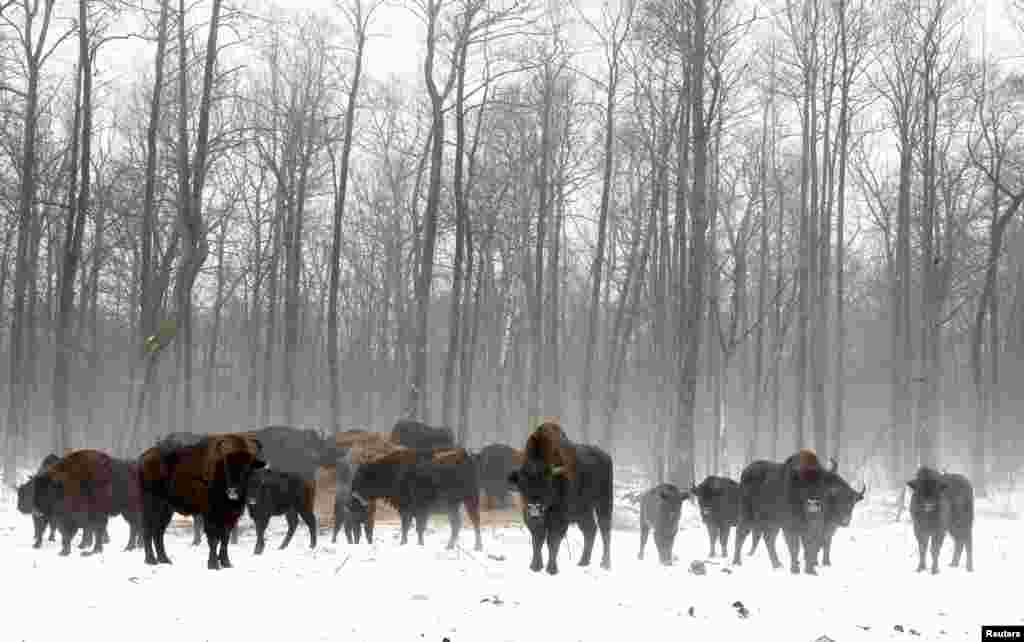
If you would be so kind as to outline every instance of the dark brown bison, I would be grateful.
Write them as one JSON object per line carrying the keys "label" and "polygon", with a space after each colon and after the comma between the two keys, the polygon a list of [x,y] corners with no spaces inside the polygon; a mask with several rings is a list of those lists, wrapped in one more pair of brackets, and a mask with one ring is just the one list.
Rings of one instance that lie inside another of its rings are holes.
{"label": "dark brown bison", "polygon": [[816,575],[817,556],[823,545],[826,531],[825,518],[826,498],[830,480],[829,473],[822,467],[813,451],[803,449],[782,463],[755,461],[744,469],[740,482],[741,503],[733,563],[740,566],[743,542],[748,534],[760,532],[765,540],[773,568],[782,567],[775,549],[775,537],[782,530],[790,555],[792,573],[800,573],[799,556],[802,548],[804,559],[804,573]]}
{"label": "dark brown bison", "polygon": [[584,536],[584,546],[578,565],[589,566],[596,533],[600,529],[603,542],[602,568],[610,569],[610,548],[613,499],[613,465],[611,457],[598,447],[584,444],[575,444],[566,437],[556,422],[545,422],[530,435],[524,448],[525,460],[519,470],[510,473],[509,482],[517,486],[524,502],[524,520],[532,536],[533,554],[530,569],[539,572],[543,566],[542,549],[546,540],[548,548],[547,573],[558,574],[557,559],[558,551],[570,523],[577,523]]}
{"label": "dark brown bison", "polygon": [[105,541],[104,533],[110,516],[120,513],[123,509],[119,504],[117,475],[113,458],[99,451],[86,449],[71,452],[36,476],[34,503],[43,514],[50,515],[56,521],[62,537],[61,556],[70,555],[71,541],[79,528],[94,533],[92,551],[83,551],[83,556],[102,552]]}
{"label": "dark brown bison", "polygon": [[919,554],[918,573],[926,569],[926,552],[931,541],[931,574],[938,574],[938,558],[946,533],[950,534],[954,542],[954,551],[951,566],[958,567],[962,552],[966,552],[966,570],[973,573],[973,548],[972,533],[974,513],[974,494],[972,484],[963,475],[938,472],[932,468],[922,467],[917,471],[915,478],[906,483],[913,491],[910,510]]}
{"label": "dark brown bison", "polygon": [[[196,445],[206,436],[202,434],[189,432],[177,432],[169,434],[156,442],[155,446],[166,451],[170,451],[180,447]],[[202,536],[203,528],[201,515],[196,514],[192,516],[192,525],[193,535],[192,546],[198,546],[202,541]]]}
{"label": "dark brown bison", "polygon": [[164,534],[174,512],[186,515],[201,515],[209,549],[208,568],[214,570],[231,567],[228,554],[229,535],[245,508],[249,479],[254,469],[266,467],[266,462],[261,457],[261,444],[251,436],[239,434],[212,434],[193,445],[167,449],[158,447],[150,448],[140,456],[141,482],[143,493],[143,540],[146,564],[171,563],[164,547]]}
{"label": "dark brown bison", "polygon": [[720,545],[722,558],[727,556],[727,546],[730,528],[734,527],[738,521],[740,502],[740,485],[730,478],[718,476],[708,476],[699,485],[691,487],[691,494],[697,498],[702,520],[707,528],[710,545],[709,557],[716,557],[716,543]]}

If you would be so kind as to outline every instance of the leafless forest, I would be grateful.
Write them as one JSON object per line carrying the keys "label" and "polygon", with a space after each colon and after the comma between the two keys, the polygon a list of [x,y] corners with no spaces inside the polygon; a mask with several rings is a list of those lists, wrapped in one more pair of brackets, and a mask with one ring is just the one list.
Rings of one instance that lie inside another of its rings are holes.
{"label": "leafless forest", "polygon": [[[604,445],[619,461],[647,466],[655,477],[681,482],[810,446],[895,487],[922,462],[969,474],[979,492],[1020,469],[1024,358],[1024,78],[1012,60],[991,53],[977,18],[984,3],[947,0],[655,0],[521,4],[514,0],[341,0],[312,11],[217,0],[10,0],[0,3],[0,334],[4,481],[47,452],[86,447],[132,455],[169,430],[234,431],[275,423],[317,428],[388,430],[399,416],[451,426],[468,446],[520,441],[536,417],[559,416],[573,439]],[[374,77],[369,55],[418,55],[418,78]],[[374,48],[397,15],[417,23],[420,42]],[[993,2],[1003,14],[1010,38],[1024,34],[1024,11]],[[115,61],[139,70],[113,75]]]}

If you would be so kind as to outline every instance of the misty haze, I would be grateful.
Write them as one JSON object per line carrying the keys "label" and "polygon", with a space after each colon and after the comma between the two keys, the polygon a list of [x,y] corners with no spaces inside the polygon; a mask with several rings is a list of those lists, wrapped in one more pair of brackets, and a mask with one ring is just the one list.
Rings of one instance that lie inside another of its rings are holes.
{"label": "misty haze", "polygon": [[279,640],[576,641],[664,638],[803,641],[1024,639],[1024,611],[1014,590],[1023,577],[1024,431],[1024,136],[1024,0],[195,0],[0,0],[0,563],[8,587],[0,640]]}

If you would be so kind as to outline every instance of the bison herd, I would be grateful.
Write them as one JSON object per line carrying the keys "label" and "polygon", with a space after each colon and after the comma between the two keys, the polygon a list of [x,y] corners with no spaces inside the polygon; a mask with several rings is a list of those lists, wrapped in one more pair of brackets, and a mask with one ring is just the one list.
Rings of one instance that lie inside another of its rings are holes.
{"label": "bison herd", "polygon": [[[269,518],[284,515],[289,528],[279,548],[287,548],[301,521],[308,527],[311,549],[316,547],[318,530],[314,506],[318,468],[335,470],[334,543],[342,530],[348,543],[372,542],[377,503],[383,501],[399,511],[402,545],[415,522],[418,544],[423,545],[427,520],[432,511],[446,512],[450,527],[449,550],[457,546],[464,507],[474,530],[474,550],[481,550],[480,493],[506,508],[513,488],[522,498],[523,520],[533,540],[530,570],[558,574],[558,552],[570,524],[577,524],[585,539],[578,566],[589,566],[598,531],[602,541],[601,567],[609,570],[613,503],[613,464],[610,455],[594,445],[572,442],[555,421],[546,421],[530,433],[522,450],[496,443],[473,454],[456,444],[451,430],[400,419],[389,436],[355,429],[328,438],[315,431],[277,425],[241,433],[215,434],[172,433],[131,461],[89,449],[47,456],[36,473],[18,488],[18,511],[32,516],[34,547],[40,548],[47,528],[61,534],[61,555],[69,555],[74,535],[81,529],[83,555],[102,552],[109,518],[120,515],[131,525],[126,551],[142,547],[146,564],[170,564],[163,539],[174,513],[193,516],[193,546],[207,538],[209,569],[231,568],[227,545],[237,536],[237,522],[247,508],[257,530],[256,556],[264,551]],[[670,565],[683,502],[695,500],[708,533],[710,557],[726,557],[730,529],[736,529],[732,564],[741,565],[744,541],[752,536],[749,556],[763,539],[773,568],[781,568],[775,541],[781,531],[793,573],[815,574],[818,562],[830,567],[831,542],[838,528],[849,526],[855,505],[865,497],[866,487],[856,491],[838,472],[834,459],[826,469],[811,450],[802,450],[782,462],[758,460],[745,467],[738,481],[713,475],[686,490],[663,482],[636,497],[640,506],[640,560],[652,531],[660,563]],[[967,478],[922,467],[907,484],[912,492],[910,512],[919,549],[918,571],[924,571],[930,544],[932,573],[938,573],[938,555],[947,532],[954,541],[953,567],[966,552],[966,569],[972,571],[973,488]]]}

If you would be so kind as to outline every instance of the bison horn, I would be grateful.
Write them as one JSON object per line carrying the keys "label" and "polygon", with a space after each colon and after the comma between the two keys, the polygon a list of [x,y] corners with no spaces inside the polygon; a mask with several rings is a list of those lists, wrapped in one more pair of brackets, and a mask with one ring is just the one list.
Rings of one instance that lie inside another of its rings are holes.
{"label": "bison horn", "polygon": [[862,481],[862,489],[859,494],[862,500],[866,493],[866,483]]}
{"label": "bison horn", "polygon": [[835,458],[830,457],[829,460],[831,465],[830,470],[831,473],[835,473],[837,470],[837,462]]}

